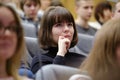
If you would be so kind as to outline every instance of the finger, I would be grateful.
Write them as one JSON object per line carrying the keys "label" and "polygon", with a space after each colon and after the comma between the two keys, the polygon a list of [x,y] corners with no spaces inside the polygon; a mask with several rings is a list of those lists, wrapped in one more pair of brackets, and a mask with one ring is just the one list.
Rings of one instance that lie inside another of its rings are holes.
{"label": "finger", "polygon": [[70,40],[66,38],[65,45],[66,43],[66,49],[69,49],[70,45]]}
{"label": "finger", "polygon": [[64,38],[65,42],[66,43],[70,43],[70,40],[68,38]]}

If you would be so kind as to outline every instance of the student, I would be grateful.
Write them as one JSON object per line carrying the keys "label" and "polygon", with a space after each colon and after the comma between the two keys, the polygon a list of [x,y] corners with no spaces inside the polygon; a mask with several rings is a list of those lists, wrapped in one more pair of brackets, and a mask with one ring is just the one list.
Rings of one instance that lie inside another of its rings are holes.
{"label": "student", "polygon": [[42,48],[49,51],[48,52],[44,54],[39,54],[34,57],[32,62],[31,69],[33,73],[36,73],[38,69],[39,69],[43,66],[49,64],[57,64],[70,66],[75,67],[79,67],[80,63],[82,62],[85,57],[86,56],[81,55],[76,53],[68,52],[68,49],[75,46],[78,40],[77,32],[76,29],[73,17],[71,13],[66,9],[63,7],[58,6],[56,7],[51,7],[46,10],[44,14],[41,22],[41,26],[39,32],[39,41],[41,48]]}
{"label": "student", "polygon": [[120,19],[114,19],[116,20],[111,20],[105,23],[99,31],[97,32],[93,47],[90,53],[86,59],[82,64],[80,68],[80,70],[87,71],[90,76],[91,76],[93,80],[119,80],[120,78],[119,73],[120,75],[120,33],[119,35],[120,31]]}
{"label": "student", "polygon": [[21,24],[17,15],[15,11],[11,7],[4,5],[0,3],[0,80],[29,80],[29,79],[22,77],[19,76],[18,71],[19,67],[20,67],[21,58],[23,55],[25,46],[24,48],[24,46],[25,42],[24,44],[23,30]]}
{"label": "student", "polygon": [[94,36],[96,32],[96,29],[95,29],[88,24],[88,22],[90,19],[92,15],[93,11],[94,3],[93,5],[93,0],[75,0],[76,7],[75,11],[76,10],[77,17],[75,21],[78,34],[79,33],[85,34],[89,35]]}
{"label": "student", "polygon": [[25,23],[30,24],[35,26],[36,28],[36,35],[38,33],[38,29],[40,25],[40,20],[37,16],[37,12],[38,12],[40,5],[41,7],[41,2],[40,4],[39,0],[20,0],[20,6],[24,13],[24,16],[22,17],[21,18],[24,24]]}
{"label": "student", "polygon": [[92,26],[97,29],[100,29],[103,24],[112,18],[112,5],[107,1],[102,1],[104,2],[100,2],[100,3],[96,5],[94,13],[94,16],[97,21],[98,22],[93,23],[93,25]]}

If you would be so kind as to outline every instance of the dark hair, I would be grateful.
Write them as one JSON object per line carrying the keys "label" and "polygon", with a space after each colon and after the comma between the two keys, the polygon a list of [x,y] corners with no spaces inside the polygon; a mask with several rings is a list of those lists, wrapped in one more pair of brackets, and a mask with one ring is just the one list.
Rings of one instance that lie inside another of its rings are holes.
{"label": "dark hair", "polygon": [[[20,8],[24,11],[23,7],[25,3],[27,0],[20,0]],[[41,6],[41,4],[40,0],[30,0],[28,1],[32,1],[36,3],[40,6]]]}
{"label": "dark hair", "polygon": [[62,3],[63,2],[61,2],[58,0],[52,0],[52,1],[50,5],[51,6],[59,6],[64,7]]}
{"label": "dark hair", "polygon": [[75,4],[76,6],[80,6],[79,2],[82,1],[92,1],[90,0],[75,0]]}
{"label": "dark hair", "polygon": [[94,16],[97,21],[99,21],[99,17],[100,19],[99,15],[103,17],[104,17],[103,11],[109,9],[111,11],[112,11],[112,7],[110,3],[107,1],[105,1],[100,3],[95,7]]}
{"label": "dark hair", "polygon": [[75,24],[74,19],[72,15],[66,8],[58,6],[56,7],[51,6],[51,7],[48,8],[45,12],[41,21],[41,24],[39,32],[39,36],[37,37],[39,37],[39,41],[40,45],[43,49],[51,47],[53,44],[57,44],[56,45],[58,44],[54,42],[52,34],[52,29],[54,24],[62,22],[72,22],[73,24],[74,32],[73,39],[71,43],[71,46],[69,47],[73,47],[75,44],[76,46],[76,44],[78,40],[78,38]]}

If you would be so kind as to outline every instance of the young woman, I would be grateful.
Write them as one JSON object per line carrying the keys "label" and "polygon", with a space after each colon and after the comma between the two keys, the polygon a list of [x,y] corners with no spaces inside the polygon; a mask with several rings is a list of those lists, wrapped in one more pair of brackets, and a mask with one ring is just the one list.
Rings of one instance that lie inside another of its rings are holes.
{"label": "young woman", "polygon": [[[0,3],[0,80],[24,80],[25,78],[20,77],[18,73],[18,70],[20,66],[21,58],[23,56],[24,50],[24,43],[23,30],[18,17],[16,13],[11,7],[4,5]],[[28,80],[27,78],[26,80]]]}
{"label": "young woman", "polygon": [[68,10],[63,7],[59,7],[59,6],[57,7],[51,7],[46,10],[44,14],[41,22],[41,26],[39,32],[39,41],[41,48],[42,48],[49,51],[48,52],[44,54],[41,55],[41,54],[36,55],[33,60],[31,70],[34,72],[32,73],[36,73],[37,70],[40,69],[41,66],[49,64],[57,64],[71,66],[75,67],[79,67],[80,64],[85,57],[85,56],[75,53],[69,52],[68,49],[75,46],[78,40],[77,32],[76,29],[74,20],[72,15]]}
{"label": "young woman", "polygon": [[104,24],[102,28],[97,32],[93,47],[89,55],[86,60],[82,64],[80,69],[84,71],[87,71],[90,76],[91,76],[93,80],[119,80],[120,78],[119,73],[120,75],[120,19],[116,20],[111,20]]}

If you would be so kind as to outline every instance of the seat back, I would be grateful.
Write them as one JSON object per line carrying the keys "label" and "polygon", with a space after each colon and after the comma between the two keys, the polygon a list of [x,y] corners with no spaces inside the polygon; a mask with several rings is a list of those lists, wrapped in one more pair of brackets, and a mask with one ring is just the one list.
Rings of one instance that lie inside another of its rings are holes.
{"label": "seat back", "polygon": [[93,44],[94,36],[93,36],[82,34],[79,33],[78,36],[78,42],[76,46],[84,53],[88,54],[89,53],[91,49]]}
{"label": "seat back", "polygon": [[39,54],[41,54],[45,52],[44,50],[40,48],[38,42],[37,38],[27,37],[25,37],[25,41],[27,50],[28,51],[27,54],[28,59],[28,63],[31,64],[32,60],[34,56],[34,55]]}
{"label": "seat back", "polygon": [[41,68],[36,74],[35,80],[68,80],[72,75],[77,74],[81,74],[82,72],[81,73],[80,69],[75,68],[66,66],[51,64],[49,65],[47,65]]}
{"label": "seat back", "polygon": [[27,23],[23,22],[22,21],[22,25],[24,30],[25,37],[31,37],[36,38],[37,36],[37,32],[36,27],[32,24]]}

